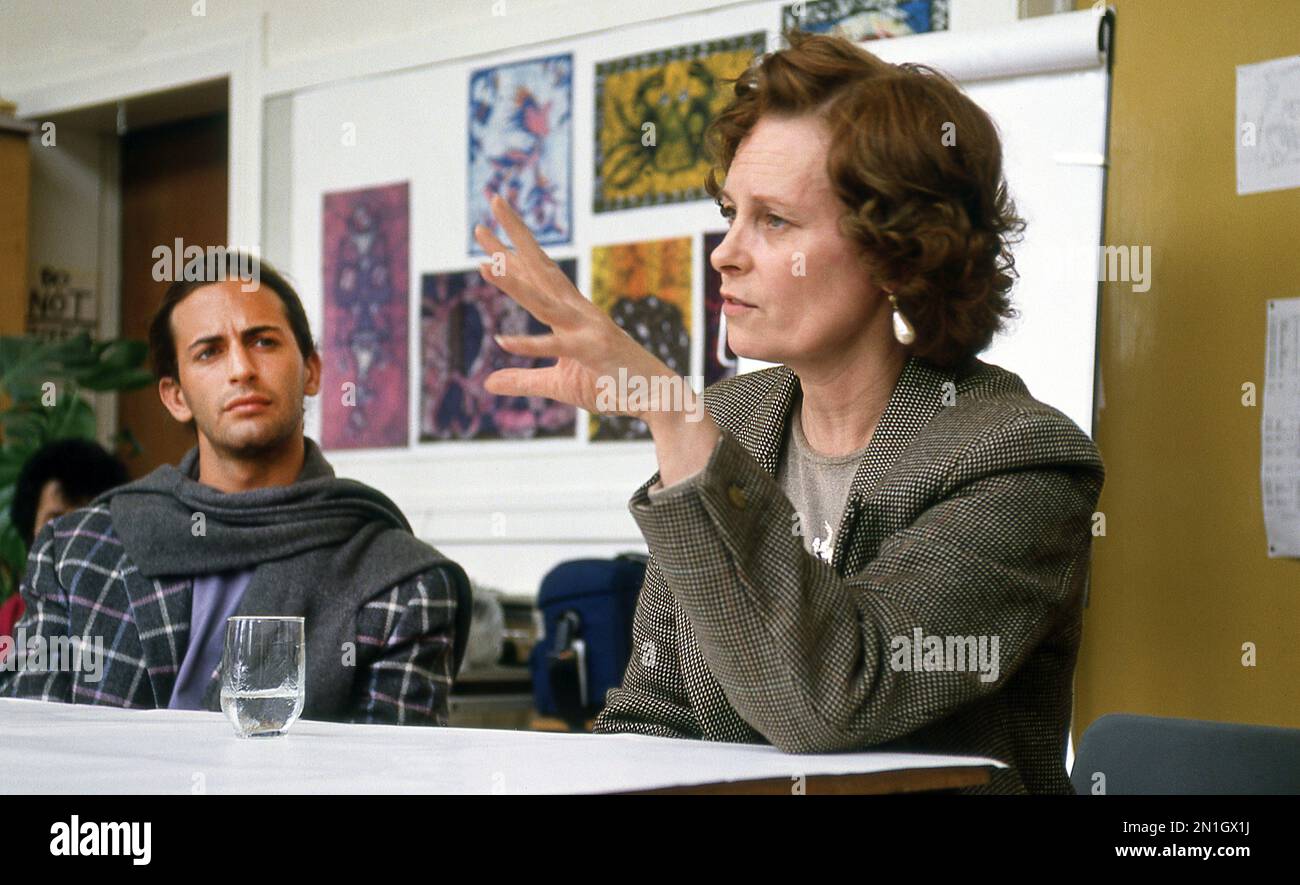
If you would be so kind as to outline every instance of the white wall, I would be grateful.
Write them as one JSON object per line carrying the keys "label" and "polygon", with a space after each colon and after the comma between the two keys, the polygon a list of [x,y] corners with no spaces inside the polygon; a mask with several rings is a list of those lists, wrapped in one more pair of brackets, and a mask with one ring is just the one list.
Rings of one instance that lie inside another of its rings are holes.
{"label": "white wall", "polygon": [[33,141],[30,222],[29,278],[34,278],[39,266],[50,265],[65,269],[95,288],[97,296],[102,296],[98,272],[101,262],[99,237],[105,196],[102,185],[104,173],[116,159],[115,142],[96,133],[63,127],[57,130],[55,146],[39,147],[39,140]]}
{"label": "white wall", "polygon": [[[414,384],[409,405],[411,448],[329,453],[337,469],[380,488],[395,498],[419,533],[463,564],[474,577],[517,593],[534,593],[543,573],[558,561],[646,548],[626,505],[631,492],[656,470],[651,442],[587,442],[587,418],[580,412],[576,437],[531,441],[418,442],[419,385]],[[283,181],[292,189],[290,218],[265,223],[268,232],[286,223],[291,230],[291,252],[279,260],[294,273],[314,328],[319,329],[322,315],[321,194],[409,180],[411,213],[409,338],[412,377],[419,374],[419,279],[423,273],[472,270],[483,257],[467,253],[467,114],[469,73],[490,60],[476,57],[302,91],[294,97],[289,146],[293,172]],[[490,63],[504,63],[562,52],[573,53],[573,243],[547,249],[553,259],[577,258],[579,290],[591,293],[591,253],[594,246],[677,237],[693,237],[693,293],[703,293],[704,259],[699,232],[726,230],[715,206],[707,200],[597,214],[592,212],[595,63],[677,43],[779,30],[780,0],[748,2],[659,22],[645,22],[588,36],[563,38],[491,55]],[[692,375],[703,375],[702,295],[694,300]],[[319,413],[313,409],[307,431],[318,439]],[[346,123],[356,142],[340,137]]]}
{"label": "white wall", "polygon": [[[621,43],[630,29],[644,22],[662,46],[701,38],[701,21],[715,22],[709,33],[739,33],[750,28],[755,2],[597,0],[161,0],[20,0],[0,6],[0,89],[26,115],[64,110],[229,74],[231,81],[231,243],[263,245],[265,254],[293,269],[301,281],[319,281],[319,224],[301,224],[301,207],[319,201],[320,190],[348,187],[346,175],[302,181],[294,161],[320,149],[309,131],[333,120],[332,101],[352,101],[353,117],[365,113],[365,98],[346,83],[401,71],[391,83],[422,82],[441,63],[457,60],[454,79],[462,84],[466,66],[541,53],[546,45],[564,47],[585,41],[587,52],[575,67],[575,207],[590,207],[590,145],[583,122],[591,119],[590,61],[651,47]],[[577,439],[421,446],[418,458],[381,452],[337,454],[340,472],[371,482],[403,504],[420,533],[463,562],[474,577],[514,592],[533,594],[542,573],[561,558],[603,555],[644,546],[625,508],[627,496],[654,468],[649,443],[603,445],[599,470],[593,470],[589,446]],[[721,229],[709,203],[619,213],[582,232],[574,247],[554,253],[578,257],[581,287],[588,292],[590,246],[680,232],[683,217],[696,229]],[[442,218],[414,195],[412,253],[412,292],[422,272],[465,267],[463,188],[439,210],[458,233],[435,239],[422,235]],[[1015,20],[1017,0],[952,0],[951,29],[959,31]],[[458,93],[445,101],[453,125],[464,129],[464,96]],[[757,28],[777,28],[780,3],[769,0]],[[313,286],[303,292],[319,319],[319,291]],[[703,270],[696,240],[696,290]],[[447,139],[463,152],[464,136]],[[418,323],[418,302],[412,300],[412,323]],[[636,227],[619,230],[634,215]]]}
{"label": "white wall", "polygon": [[[116,184],[119,159],[117,140],[96,132],[64,127],[55,129],[53,145],[42,144],[40,131],[32,140],[32,168],[28,281],[37,282],[40,268],[48,265],[71,273],[74,284],[92,287],[95,293],[100,335],[115,336],[120,326],[120,281],[118,269],[120,203]],[[84,392],[91,400],[97,416],[97,435],[105,445],[116,431],[116,396]]]}
{"label": "white wall", "polygon": [[[341,63],[347,55],[389,54],[388,63],[372,58],[362,61],[364,69],[394,69],[413,62],[408,45],[423,42],[430,56],[474,47],[464,39],[467,32],[487,48],[498,48],[739,4],[716,0],[659,0],[651,5],[637,0],[202,0],[8,0],[0,6],[0,93],[10,96],[67,78],[78,69],[143,60],[158,53],[154,38],[167,34],[173,49],[213,43],[254,20],[263,32],[262,64],[272,82],[318,75],[322,60],[331,64],[318,78],[327,80],[352,74]],[[1019,13],[1018,0],[951,0],[950,29],[961,30],[1014,21]]]}
{"label": "white wall", "polygon": [[[726,228],[709,200],[599,214],[591,212],[595,63],[682,42],[733,36],[779,28],[782,0],[752,0],[739,5],[504,51],[298,91],[288,112],[278,104],[266,125],[287,139],[279,150],[292,157],[290,174],[275,179],[292,193],[274,202],[289,214],[266,222],[266,231],[289,228],[289,252],[279,258],[295,275],[316,328],[322,315],[321,200],[323,193],[409,180],[411,208],[409,350],[411,377],[419,373],[419,280],[422,273],[472,270],[479,258],[468,254],[466,239],[466,109],[469,74],[480,66],[567,52],[574,54],[574,242],[546,250],[556,259],[577,258],[579,290],[591,294],[591,249],[608,244],[686,236],[693,240],[693,291],[703,292],[704,261],[699,234]],[[1008,179],[1032,228],[1022,251],[1021,319],[1012,338],[1001,339],[989,359],[1021,373],[1036,395],[1064,410],[1086,430],[1091,428],[1097,281],[1078,274],[1067,279],[1050,245],[1072,241],[1096,246],[1100,233],[1105,84],[1096,49],[1096,20],[1082,14],[1014,25],[1021,33],[950,38],[976,80],[969,93],[992,113],[1004,136]],[[418,443],[418,384],[414,384],[410,404],[410,446],[385,450],[332,452],[338,470],[383,489],[397,500],[419,531],[483,581],[527,593],[555,561],[644,547],[625,500],[655,469],[649,442],[589,443],[581,417],[577,436],[568,439]],[[891,54],[922,61],[947,55],[927,37],[888,41]],[[701,308],[694,311],[692,375],[702,373]],[[1010,51],[1028,43],[1018,65],[1003,62]],[[309,415],[309,433],[319,428],[319,415]]]}

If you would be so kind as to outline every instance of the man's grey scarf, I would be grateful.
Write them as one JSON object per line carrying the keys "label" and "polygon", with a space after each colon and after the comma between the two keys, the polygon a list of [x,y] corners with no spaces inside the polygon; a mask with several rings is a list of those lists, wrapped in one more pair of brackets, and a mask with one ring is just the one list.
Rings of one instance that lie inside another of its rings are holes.
{"label": "man's grey scarf", "polygon": [[[459,567],[413,536],[404,516],[388,497],[359,482],[338,478],[314,441],[305,438],[305,462],[293,485],[227,494],[198,482],[198,449],[190,449],[177,468],[166,464],[138,480],[104,494],[99,501],[111,500],[112,526],[144,577],[187,577],[254,568],[254,573],[237,612],[241,615],[304,616],[307,654],[306,718],[336,719],[348,715],[356,667],[344,662],[345,642],[355,655],[357,610],[370,598],[437,564],[449,566],[455,579],[468,583]],[[203,702],[210,709],[219,709],[217,683],[211,684]]]}

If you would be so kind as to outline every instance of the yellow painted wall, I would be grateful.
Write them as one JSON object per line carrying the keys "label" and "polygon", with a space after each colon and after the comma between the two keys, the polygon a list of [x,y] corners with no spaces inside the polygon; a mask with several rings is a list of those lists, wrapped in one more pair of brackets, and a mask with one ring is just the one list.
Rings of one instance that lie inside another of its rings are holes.
{"label": "yellow painted wall", "polygon": [[[1117,20],[1104,243],[1152,246],[1151,291],[1135,294],[1125,282],[1104,284],[1100,320],[1100,403],[1096,439],[1109,473],[1099,506],[1107,518],[1107,535],[1094,541],[1093,580],[1076,683],[1075,740],[1094,719],[1111,711],[1300,727],[1300,560],[1267,558],[1260,489],[1260,442],[1267,299],[1300,296],[1300,189],[1237,197],[1235,192],[1235,65],[1300,54],[1300,3],[1295,0],[1112,0]],[[1258,385],[1258,407],[1242,406],[1242,384]],[[1242,644],[1258,646],[1257,667],[1242,667]]]}

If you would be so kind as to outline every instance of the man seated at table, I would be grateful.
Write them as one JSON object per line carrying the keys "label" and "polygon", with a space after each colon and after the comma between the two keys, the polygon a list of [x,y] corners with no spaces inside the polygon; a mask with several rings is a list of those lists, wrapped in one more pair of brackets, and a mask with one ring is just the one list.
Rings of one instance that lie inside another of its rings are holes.
{"label": "man seated at table", "polygon": [[449,691],[467,639],[470,591],[463,569],[414,537],[401,511],[382,493],[356,481],[339,479],[314,442],[304,436],[304,398],[320,390],[321,364],[299,296],[272,267],[243,254],[218,252],[195,262],[168,288],[150,328],[150,347],[162,402],[174,418],[196,430],[197,444],[176,467],[167,465],[45,525],[34,540],[21,590],[28,611],[15,629],[16,638],[36,645],[66,636],[104,645],[100,673],[39,665],[0,673],[0,695],[137,708],[219,709],[220,671],[226,620],[231,615],[304,616],[307,672],[304,718],[407,724],[446,724]]}

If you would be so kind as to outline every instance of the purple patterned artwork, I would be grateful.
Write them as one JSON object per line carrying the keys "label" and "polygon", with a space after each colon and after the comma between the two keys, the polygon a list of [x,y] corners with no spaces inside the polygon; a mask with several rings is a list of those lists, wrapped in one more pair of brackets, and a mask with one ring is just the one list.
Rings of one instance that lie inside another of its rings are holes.
{"label": "purple patterned artwork", "polygon": [[[502,439],[521,439],[574,435],[577,415],[573,407],[539,397],[510,397],[491,394],[484,387],[485,379],[496,369],[540,367],[550,361],[508,354],[492,341],[495,334],[538,334],[547,330],[506,294],[482,279],[477,270],[423,275],[422,281],[420,441]],[[576,276],[576,260],[570,259],[557,262],[571,280]]]}
{"label": "purple patterned artwork", "polygon": [[407,446],[408,422],[408,183],[402,183],[323,195],[323,234],[324,340],[322,348],[322,447],[328,449]]}

